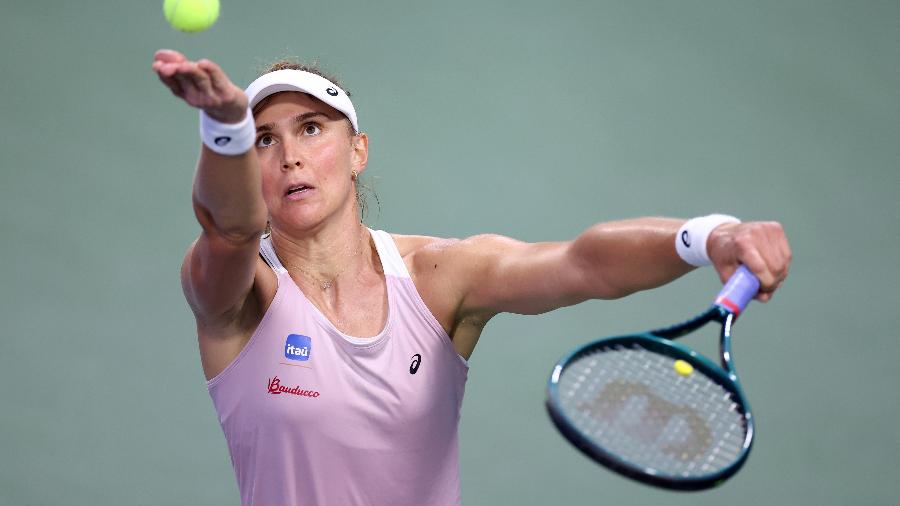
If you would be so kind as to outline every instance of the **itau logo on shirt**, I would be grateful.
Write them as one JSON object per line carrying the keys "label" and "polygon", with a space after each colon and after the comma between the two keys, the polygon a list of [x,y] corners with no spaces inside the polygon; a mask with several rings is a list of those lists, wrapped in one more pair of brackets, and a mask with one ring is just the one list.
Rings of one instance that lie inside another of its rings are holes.
{"label": "itau logo on shirt", "polygon": [[309,361],[311,350],[311,337],[298,334],[291,334],[287,336],[285,344],[284,353],[285,358],[297,361]]}

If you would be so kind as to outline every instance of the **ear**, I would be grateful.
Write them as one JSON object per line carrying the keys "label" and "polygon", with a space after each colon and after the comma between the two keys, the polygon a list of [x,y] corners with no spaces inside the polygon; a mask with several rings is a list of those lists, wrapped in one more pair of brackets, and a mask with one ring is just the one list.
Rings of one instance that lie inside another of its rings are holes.
{"label": "ear", "polygon": [[351,140],[351,150],[352,148],[351,161],[352,169],[358,173],[362,173],[365,169],[367,165],[368,155],[368,139],[367,134],[361,132],[353,137]]}

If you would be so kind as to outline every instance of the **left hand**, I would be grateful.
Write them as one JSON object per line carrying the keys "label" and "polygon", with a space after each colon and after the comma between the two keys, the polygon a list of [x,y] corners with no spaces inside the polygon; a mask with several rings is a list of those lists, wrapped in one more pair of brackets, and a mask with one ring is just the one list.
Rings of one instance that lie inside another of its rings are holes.
{"label": "left hand", "polygon": [[211,118],[223,123],[239,123],[247,115],[248,99],[243,90],[234,84],[217,64],[209,60],[192,61],[178,51],[163,49],[155,53],[152,68],[157,74],[160,80],[169,88],[171,92],[191,106],[204,110]]}
{"label": "left hand", "polygon": [[787,276],[792,257],[792,253],[782,226],[777,222],[748,222],[742,223],[725,224],[715,228],[710,234],[707,243],[708,254],[723,283],[727,281],[737,268],[743,263],[760,280],[760,290],[755,298],[763,303],[770,300],[774,291],[778,289]]}

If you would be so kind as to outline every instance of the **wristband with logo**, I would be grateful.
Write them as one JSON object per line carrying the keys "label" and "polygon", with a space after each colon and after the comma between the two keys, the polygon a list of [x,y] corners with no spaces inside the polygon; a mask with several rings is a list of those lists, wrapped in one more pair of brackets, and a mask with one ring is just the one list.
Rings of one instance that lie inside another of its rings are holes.
{"label": "wristband with logo", "polygon": [[248,109],[244,119],[237,123],[222,123],[211,118],[204,111],[200,110],[200,134],[203,144],[216,153],[233,156],[243,154],[250,150],[255,144],[256,132],[252,112]]}
{"label": "wristband with logo", "polygon": [[711,215],[694,218],[688,221],[680,228],[676,237],[676,250],[679,256],[688,264],[699,267],[711,264],[707,249],[707,241],[712,230],[723,224],[730,223],[740,223],[740,220],[732,216],[721,214],[711,214]]}

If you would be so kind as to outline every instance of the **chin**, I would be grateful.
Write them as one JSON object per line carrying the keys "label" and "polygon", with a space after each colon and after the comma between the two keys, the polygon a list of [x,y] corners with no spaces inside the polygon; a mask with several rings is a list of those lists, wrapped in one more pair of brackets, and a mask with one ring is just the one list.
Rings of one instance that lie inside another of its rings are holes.
{"label": "chin", "polygon": [[273,221],[281,230],[312,231],[321,227],[328,221],[342,221],[341,217],[348,213],[356,213],[354,205],[347,209],[342,206],[335,209],[329,209],[320,201],[313,202],[307,201],[288,204],[280,207],[279,219]]}

